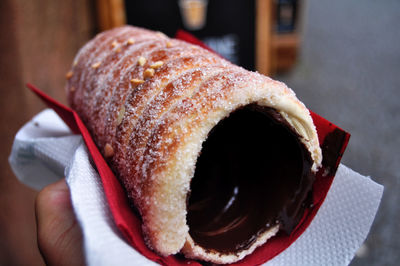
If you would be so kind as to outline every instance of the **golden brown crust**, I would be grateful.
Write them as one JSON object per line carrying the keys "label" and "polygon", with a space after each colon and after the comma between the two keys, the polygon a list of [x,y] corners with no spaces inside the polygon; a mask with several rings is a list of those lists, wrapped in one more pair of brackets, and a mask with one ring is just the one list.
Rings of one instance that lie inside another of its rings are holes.
{"label": "golden brown crust", "polygon": [[209,132],[216,124],[235,110],[251,103],[276,108],[302,138],[314,161],[313,171],[320,165],[321,154],[315,129],[308,111],[304,106],[284,84],[258,74],[244,70],[205,50],[181,41],[170,39],[163,35],[129,26],[125,26],[102,33],[81,49],[75,60],[68,78],[66,87],[70,104],[79,114],[92,134],[96,142],[122,181],[129,196],[134,202],[142,217],[145,237],[150,247],[163,255],[170,255],[182,251],[189,257],[204,259],[218,263],[234,262],[251,252],[255,247],[263,243],[279,229],[273,228],[263,234],[255,244],[246,251],[236,255],[210,254],[194,243],[189,234],[186,222],[186,198],[190,188],[190,183],[201,147]]}

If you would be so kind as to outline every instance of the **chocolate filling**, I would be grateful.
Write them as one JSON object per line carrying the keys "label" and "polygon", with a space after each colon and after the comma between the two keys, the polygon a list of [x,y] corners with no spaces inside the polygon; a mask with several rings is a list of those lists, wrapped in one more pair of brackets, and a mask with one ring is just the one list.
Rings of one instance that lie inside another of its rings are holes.
{"label": "chocolate filling", "polygon": [[311,171],[312,161],[310,154],[293,129],[279,113],[273,109],[252,104],[235,111],[227,118],[219,122],[213,129],[204,144],[196,165],[195,174],[191,182],[191,192],[188,199],[188,207],[187,222],[189,226],[189,233],[195,242],[207,250],[225,253],[236,253],[247,248],[254,243],[258,236],[269,228],[279,223],[280,229],[289,234],[295,227],[300,220],[307,205],[307,197],[310,193],[314,177]]}

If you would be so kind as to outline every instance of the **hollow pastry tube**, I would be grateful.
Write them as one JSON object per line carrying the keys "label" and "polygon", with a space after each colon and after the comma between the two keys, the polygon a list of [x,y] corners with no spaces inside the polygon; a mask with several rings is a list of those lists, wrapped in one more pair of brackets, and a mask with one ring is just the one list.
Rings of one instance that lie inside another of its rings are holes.
{"label": "hollow pastry tube", "polygon": [[67,76],[66,88],[70,105],[76,110],[88,128],[107,161],[125,188],[127,195],[136,207],[143,221],[143,235],[149,247],[164,256],[182,252],[186,257],[218,263],[230,263],[240,260],[281,230],[289,234],[300,220],[309,201],[315,172],[320,165],[322,157],[314,124],[307,109],[284,84],[234,65],[209,51],[182,41],[168,38],[164,34],[130,26],[125,26],[100,33],[79,51]]}

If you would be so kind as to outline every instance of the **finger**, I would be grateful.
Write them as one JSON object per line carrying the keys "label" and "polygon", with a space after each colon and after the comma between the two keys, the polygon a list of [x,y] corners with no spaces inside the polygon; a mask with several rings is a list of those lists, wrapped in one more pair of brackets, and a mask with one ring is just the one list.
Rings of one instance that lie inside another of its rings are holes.
{"label": "finger", "polygon": [[70,194],[69,190],[64,179],[59,181],[44,188],[38,195],[35,202],[35,208],[37,224],[38,243],[39,249],[47,265],[84,265],[84,261],[82,247],[82,234],[71,205]]}

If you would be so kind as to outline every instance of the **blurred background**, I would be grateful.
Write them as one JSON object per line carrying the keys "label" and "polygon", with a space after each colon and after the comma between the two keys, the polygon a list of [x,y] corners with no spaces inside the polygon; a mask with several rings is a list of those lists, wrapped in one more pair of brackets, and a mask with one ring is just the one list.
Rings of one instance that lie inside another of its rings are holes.
{"label": "blurred background", "polygon": [[180,29],[190,32],[228,59],[250,70],[256,70],[285,82],[309,108],[352,134],[349,145],[342,161],[347,166],[385,186],[382,202],[368,238],[350,265],[397,265],[400,260],[400,152],[400,102],[400,29],[398,25],[400,10],[400,0],[375,1],[371,0],[302,0],[210,0],[206,1],[172,0],[125,1],[121,0],[67,0],[63,1],[41,0],[1,0],[0,8],[0,133],[3,141],[0,159],[0,265],[43,265],[36,243],[34,209],[34,199],[37,192],[18,183],[7,162],[14,136],[21,126],[45,107],[25,87],[26,82],[32,83],[65,104],[64,88],[65,76],[78,49],[99,31],[126,23],[162,31],[171,37]]}

